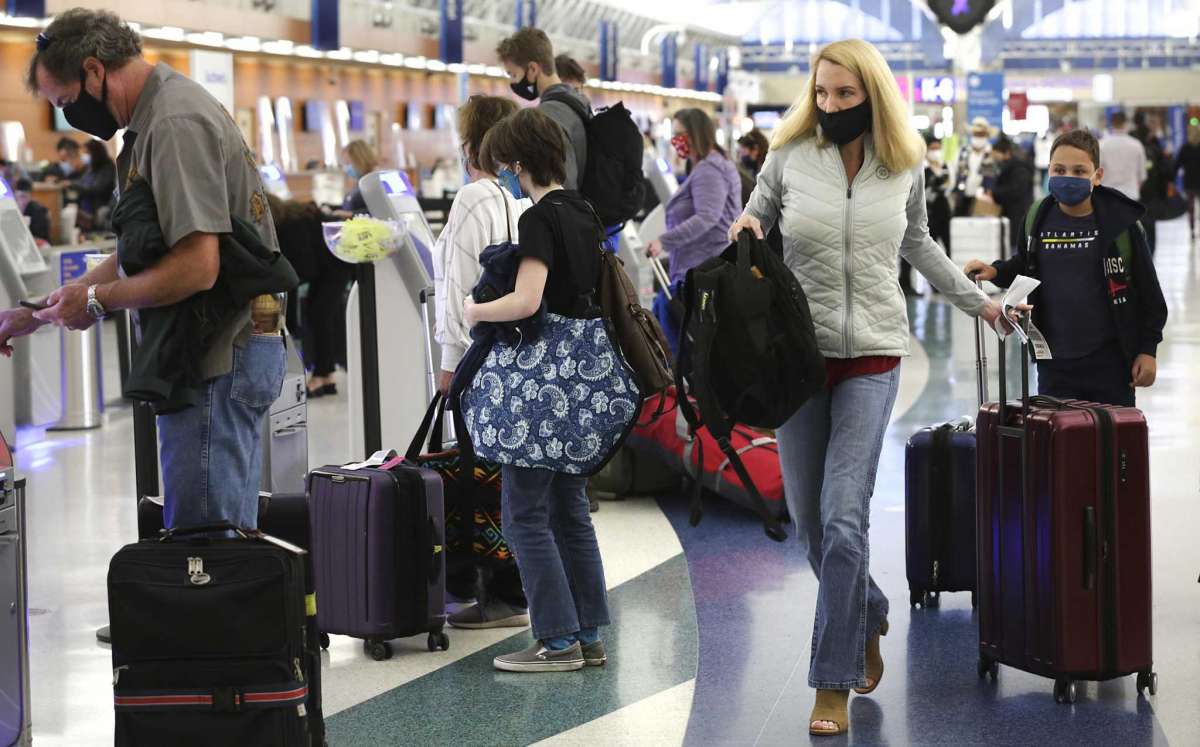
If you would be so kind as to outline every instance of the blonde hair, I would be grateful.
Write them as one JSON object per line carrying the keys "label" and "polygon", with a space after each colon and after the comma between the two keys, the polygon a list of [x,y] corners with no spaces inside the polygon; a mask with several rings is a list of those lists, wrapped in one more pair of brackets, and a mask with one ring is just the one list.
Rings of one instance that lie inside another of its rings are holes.
{"label": "blonde hair", "polygon": [[799,139],[814,137],[823,145],[828,144],[818,129],[815,81],[819,63],[825,61],[844,67],[856,76],[863,86],[872,110],[871,135],[876,153],[890,171],[897,173],[913,169],[923,159],[924,145],[911,125],[907,106],[900,96],[894,77],[881,53],[870,43],[855,38],[831,43],[817,52],[812,59],[810,75],[800,95],[777,127],[770,148],[775,150]]}
{"label": "blonde hair", "polygon": [[359,175],[363,176],[374,171],[378,168],[379,160],[370,145],[362,140],[355,140],[348,143],[345,150],[351,163]]}

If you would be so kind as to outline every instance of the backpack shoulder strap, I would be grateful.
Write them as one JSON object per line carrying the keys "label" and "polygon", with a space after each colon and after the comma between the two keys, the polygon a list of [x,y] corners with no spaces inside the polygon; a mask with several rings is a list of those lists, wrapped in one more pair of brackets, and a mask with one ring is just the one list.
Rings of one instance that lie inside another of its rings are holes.
{"label": "backpack shoulder strap", "polygon": [[582,120],[585,130],[592,119],[592,112],[579,100],[562,91],[554,91],[543,97],[543,101],[549,102],[551,101],[560,103],[565,105],[573,111]]}
{"label": "backpack shoulder strap", "polygon": [[1143,230],[1139,221],[1120,233],[1116,239],[1116,243],[1119,255],[1124,262],[1127,276],[1132,278],[1133,270],[1133,253],[1132,232],[1136,230]]}
{"label": "backpack shoulder strap", "polygon": [[1047,198],[1043,197],[1032,204],[1026,214],[1024,224],[1025,234],[1027,238],[1032,235],[1034,229],[1037,216]]}

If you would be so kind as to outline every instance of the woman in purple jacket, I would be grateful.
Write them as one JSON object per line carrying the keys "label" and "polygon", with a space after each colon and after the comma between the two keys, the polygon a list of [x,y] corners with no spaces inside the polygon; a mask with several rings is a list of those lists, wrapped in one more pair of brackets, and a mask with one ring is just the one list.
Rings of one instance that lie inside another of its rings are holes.
{"label": "woman in purple jacket", "polygon": [[[723,252],[729,245],[727,237],[729,228],[742,212],[741,180],[736,166],[717,144],[715,126],[709,115],[700,109],[690,108],[679,111],[673,118],[674,136],[671,141],[678,155],[689,162],[690,175],[666,206],[666,232],[647,246],[647,252],[651,257],[669,256],[672,293],[677,293],[688,270]],[[679,320],[673,318],[664,292],[660,292],[655,299],[653,309],[675,353],[679,334]]]}

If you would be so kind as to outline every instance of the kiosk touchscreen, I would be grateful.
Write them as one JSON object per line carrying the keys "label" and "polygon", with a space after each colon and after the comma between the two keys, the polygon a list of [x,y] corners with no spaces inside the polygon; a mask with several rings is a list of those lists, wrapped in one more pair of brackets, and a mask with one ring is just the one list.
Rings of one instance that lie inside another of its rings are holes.
{"label": "kiosk touchscreen", "polygon": [[[0,177],[0,309],[12,309],[21,301],[40,298],[51,290],[52,280],[49,265],[37,247],[9,184]],[[56,328],[46,325],[22,344],[17,345],[11,365],[11,375],[0,375],[0,431],[12,437],[16,422],[30,423],[34,400],[57,400],[57,371],[58,339]],[[50,361],[54,367],[44,371],[37,361]],[[34,391],[39,385],[43,391]]]}
{"label": "kiosk touchscreen", "polygon": [[433,344],[433,235],[406,175],[397,171],[380,171],[366,174],[358,184],[371,216],[400,224],[403,235],[402,246],[390,256],[375,263],[357,265],[356,283],[351,291],[347,311],[347,327],[351,429],[351,454],[367,456],[381,449],[404,449],[416,432],[436,389],[435,373],[440,359],[440,348]]}
{"label": "kiosk touchscreen", "polygon": [[667,203],[678,190],[678,183],[670,166],[665,159],[647,154],[643,168],[647,178],[659,199],[659,203],[643,220],[639,229],[639,236],[644,245],[657,238],[666,230],[665,216]]}
{"label": "kiosk touchscreen", "polygon": [[283,200],[288,200],[292,199],[292,194],[281,169],[276,165],[272,163],[260,167],[260,173],[264,187],[269,193]]}

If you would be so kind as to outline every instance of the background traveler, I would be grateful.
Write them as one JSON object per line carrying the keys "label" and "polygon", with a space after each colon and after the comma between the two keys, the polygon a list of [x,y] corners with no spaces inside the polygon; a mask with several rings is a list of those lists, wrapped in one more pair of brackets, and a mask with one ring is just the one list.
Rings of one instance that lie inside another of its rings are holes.
{"label": "background traveler", "polygon": [[368,143],[362,140],[354,140],[347,144],[343,152],[345,160],[343,168],[346,175],[353,183],[352,189],[347,193],[342,206],[343,211],[355,214],[366,213],[367,207],[359,186],[359,180],[364,176],[378,169],[380,161],[378,156]]}
{"label": "background traveler", "polygon": [[994,166],[992,158],[992,147],[990,143],[991,129],[987,119],[977,116],[972,122],[967,143],[959,149],[958,158],[954,174],[955,216],[971,216],[974,211],[975,198],[981,190],[989,186],[994,173]]}
{"label": "background traveler", "polygon": [[[678,292],[688,271],[728,248],[727,232],[742,210],[742,181],[737,168],[717,144],[715,126],[708,114],[697,108],[682,109],[674,115],[672,144],[678,156],[693,165],[690,174],[666,205],[666,232],[646,246],[647,254],[655,258],[667,254],[670,260],[670,281],[674,292]],[[674,319],[664,292],[660,290],[654,300],[653,309],[672,347],[672,352],[677,352],[680,320]]]}
{"label": "background traveler", "polygon": [[[164,64],[152,65],[143,58],[140,36],[111,12],[75,9],[60,13],[39,37],[26,85],[60,108],[73,126],[107,141],[122,127],[127,130],[118,167],[120,190],[144,180],[152,191],[169,253],[161,262],[129,278],[118,272],[120,251],[76,281],[53,292],[36,318],[23,308],[0,315],[0,351],[13,336],[29,333],[48,322],[79,330],[89,327],[112,310],[170,306],[213,287],[220,275],[220,236],[232,232],[234,216],[256,226],[267,247],[278,248],[258,168],[233,119],[203,87]],[[240,310],[203,355],[204,403],[158,417],[167,528],[225,521],[256,527],[262,455],[262,418],[279,394],[286,366],[278,303],[270,296]]]}
{"label": "background traveler", "polygon": [[573,98],[590,114],[591,104],[584,95],[564,82],[557,73],[552,42],[542,30],[528,26],[505,39],[497,47],[497,54],[510,79],[510,87],[517,96],[528,101],[540,100],[539,106],[551,119],[559,124],[565,134],[566,176],[562,186],[569,190],[577,190],[587,161],[588,146],[585,120],[570,104],[554,98]]}
{"label": "background traveler", "polygon": [[1001,210],[1001,216],[1010,220],[1010,233],[1011,255],[1015,254],[1020,244],[1020,233],[1017,226],[1023,220],[1034,198],[1034,168],[1022,155],[1016,152],[1012,141],[1002,136],[993,147],[993,159],[997,166],[997,174],[990,192],[992,198]]}
{"label": "background traveler", "polygon": [[[470,182],[457,193],[445,226],[434,247],[436,315],[435,338],[441,349],[440,391],[447,394],[454,372],[472,342],[463,300],[476,285],[481,274],[479,255],[489,246],[519,239],[518,223],[529,201],[516,199],[498,183],[494,164],[480,161],[481,144],[490,129],[520,109],[512,99],[474,95],[457,111],[457,128]],[[447,557],[447,592],[459,599],[478,598],[478,602],[448,616],[452,627],[468,628],[523,627],[529,624],[527,604],[517,564],[511,560],[501,567],[477,567],[474,557],[452,554]]]}
{"label": "background traveler", "polygon": [[1200,226],[1196,220],[1197,202],[1200,198],[1200,125],[1192,125],[1188,131],[1188,140],[1181,148],[1177,155],[1172,173],[1172,180],[1182,170],[1185,196],[1187,201],[1189,221],[1189,225],[1194,239],[1200,239]]}

